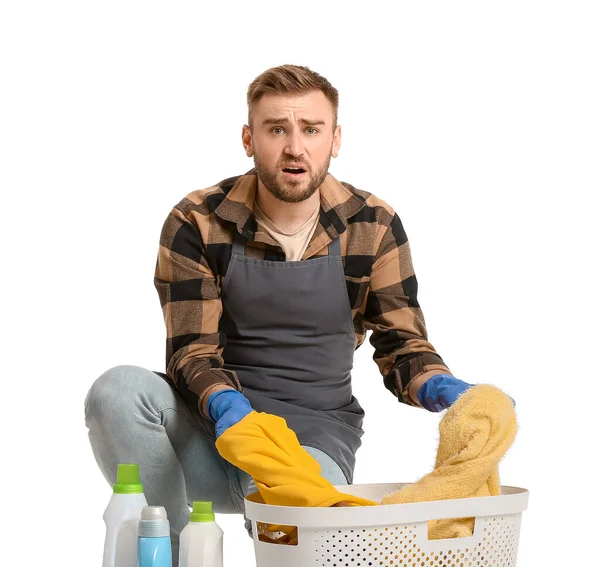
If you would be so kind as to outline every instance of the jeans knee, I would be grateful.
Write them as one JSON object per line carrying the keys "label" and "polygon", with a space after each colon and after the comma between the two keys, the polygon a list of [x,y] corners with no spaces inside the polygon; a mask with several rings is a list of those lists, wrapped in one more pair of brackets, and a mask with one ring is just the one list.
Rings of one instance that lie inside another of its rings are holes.
{"label": "jeans knee", "polygon": [[139,389],[143,375],[149,371],[137,366],[127,365],[119,365],[108,370],[95,380],[88,392],[85,399],[85,413],[86,417],[90,414],[100,414],[104,412],[104,408],[110,408],[115,406],[132,397],[130,394],[132,389]]}

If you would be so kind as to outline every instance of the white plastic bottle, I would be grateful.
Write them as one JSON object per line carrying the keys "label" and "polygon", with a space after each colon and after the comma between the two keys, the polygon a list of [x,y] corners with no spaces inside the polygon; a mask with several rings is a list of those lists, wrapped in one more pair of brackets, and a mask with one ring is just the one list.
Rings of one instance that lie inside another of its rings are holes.
{"label": "white plastic bottle", "polygon": [[137,567],[137,551],[138,525],[143,508],[147,506],[147,502],[143,492],[143,486],[140,482],[139,473],[139,468],[137,464],[119,464],[117,471],[117,482],[113,487],[113,493],[103,516],[106,526],[106,534],[102,567]]}
{"label": "white plastic bottle", "polygon": [[223,567],[223,530],[216,524],[211,502],[194,501],[189,523],[185,526],[180,535],[179,567]]}

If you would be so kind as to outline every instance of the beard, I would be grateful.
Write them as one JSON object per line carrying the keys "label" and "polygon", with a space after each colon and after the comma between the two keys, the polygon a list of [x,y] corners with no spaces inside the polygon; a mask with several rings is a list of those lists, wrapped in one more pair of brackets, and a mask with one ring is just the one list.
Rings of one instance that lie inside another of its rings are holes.
{"label": "beard", "polygon": [[[329,156],[327,160],[319,169],[312,173],[303,162],[302,166],[307,172],[309,178],[296,181],[292,179],[284,179],[279,182],[277,180],[277,176],[282,175],[280,168],[274,172],[269,170],[258,158],[255,153],[254,158],[255,169],[259,178],[270,193],[276,198],[281,201],[289,203],[296,203],[304,201],[312,196],[324,181],[328,173],[331,156]],[[298,162],[298,160],[289,160],[290,162],[294,161]]]}

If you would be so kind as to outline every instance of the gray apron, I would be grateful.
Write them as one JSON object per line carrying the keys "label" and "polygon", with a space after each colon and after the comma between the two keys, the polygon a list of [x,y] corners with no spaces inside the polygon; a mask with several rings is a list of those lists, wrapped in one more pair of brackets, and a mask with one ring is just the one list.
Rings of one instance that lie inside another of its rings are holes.
{"label": "gray apron", "polygon": [[325,452],[338,463],[348,481],[352,483],[356,452],[361,443],[364,411],[351,393],[351,372],[356,343],[338,238],[329,245],[329,255],[300,261],[275,261],[254,259],[245,255],[246,238],[235,229],[232,254],[221,292],[223,311],[219,327],[227,339],[223,353],[224,367],[236,372],[244,392],[254,409],[283,417],[302,445],[311,446]]}

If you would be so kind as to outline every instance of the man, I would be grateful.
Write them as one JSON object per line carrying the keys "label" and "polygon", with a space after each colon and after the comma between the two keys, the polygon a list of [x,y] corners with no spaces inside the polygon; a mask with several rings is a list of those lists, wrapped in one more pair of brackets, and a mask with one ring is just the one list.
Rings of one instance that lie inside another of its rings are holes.
{"label": "man", "polygon": [[207,189],[192,192],[172,210],[162,229],[155,278],[167,329],[167,375],[132,366],[120,366],[107,371],[93,385],[86,399],[86,418],[95,457],[107,480],[114,483],[118,462],[139,462],[148,502],[166,506],[173,531],[173,548],[176,555],[178,533],[188,520],[188,504],[193,500],[211,500],[217,513],[243,512],[243,497],[254,488],[250,477],[221,458],[215,448],[215,438],[254,409],[283,417],[308,452],[320,463],[323,475],[334,484],[351,483],[356,455],[362,434],[363,410],[352,393],[350,376],[354,351],[364,340],[368,329],[385,386],[403,403],[436,411],[448,408],[469,385],[453,377],[427,338],[408,242],[400,220],[389,205],[373,195],[334,178],[328,171],[331,157],[337,157],[341,141],[341,126],[337,124],[338,92],[326,79],[305,67],[286,65],[267,70],[253,81],[248,90],[249,123],[242,128],[242,143],[256,166],[245,175],[229,178]]}

